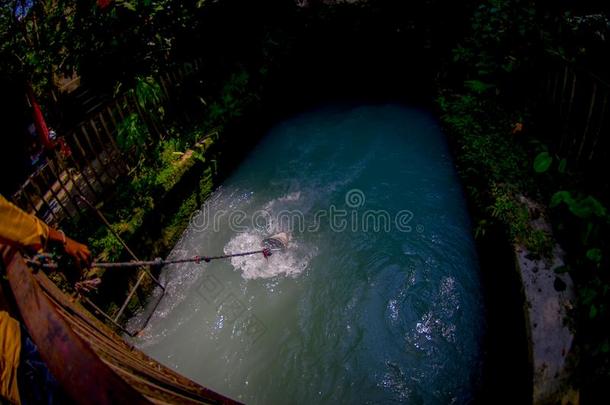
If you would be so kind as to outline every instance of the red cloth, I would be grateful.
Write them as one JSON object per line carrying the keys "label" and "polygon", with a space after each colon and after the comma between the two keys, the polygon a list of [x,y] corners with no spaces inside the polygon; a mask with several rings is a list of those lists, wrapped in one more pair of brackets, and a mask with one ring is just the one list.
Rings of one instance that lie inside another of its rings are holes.
{"label": "red cloth", "polygon": [[71,156],[72,152],[69,146],[63,137],[59,137],[61,138],[58,138],[57,143],[59,144],[59,148],[61,155],[65,158],[67,158]]}
{"label": "red cloth", "polygon": [[40,107],[35,98],[32,88],[28,85],[27,92],[28,97],[33,109],[33,113],[34,123],[35,127],[41,141],[45,148],[49,149],[53,149],[54,145],[53,141],[49,137],[49,131],[43,116],[42,111]]}

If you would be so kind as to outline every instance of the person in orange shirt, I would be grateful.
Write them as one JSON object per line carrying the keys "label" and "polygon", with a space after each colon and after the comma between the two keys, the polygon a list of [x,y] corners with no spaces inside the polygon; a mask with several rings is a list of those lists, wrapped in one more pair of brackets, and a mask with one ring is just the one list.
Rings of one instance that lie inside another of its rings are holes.
{"label": "person in orange shirt", "polygon": [[66,254],[70,255],[80,267],[87,265],[91,258],[91,254],[88,247],[69,238],[61,231],[55,230],[33,215],[27,213],[6,200],[3,196],[0,195],[0,244],[4,244],[19,248],[23,248],[32,251],[44,250],[49,242],[56,242],[62,245]]}
{"label": "person in orange shirt", "polygon": [[[79,267],[87,267],[91,261],[91,253],[87,246],[68,238],[63,232],[50,227],[42,221],[34,216],[25,212],[8,201],[0,194],[0,245],[5,245],[34,252],[45,250],[49,243],[56,243],[61,245],[66,254],[72,257]],[[12,404],[20,404],[21,400],[17,383],[18,369],[21,360],[22,348],[22,339],[20,327],[18,321],[11,317],[0,299],[0,402],[4,404],[4,399]],[[26,336],[26,342],[32,347],[32,344]]]}

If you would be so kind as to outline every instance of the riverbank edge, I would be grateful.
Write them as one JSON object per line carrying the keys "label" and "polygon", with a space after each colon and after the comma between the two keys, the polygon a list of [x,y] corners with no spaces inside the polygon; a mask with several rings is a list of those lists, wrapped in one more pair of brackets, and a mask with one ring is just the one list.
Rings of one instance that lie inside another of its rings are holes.
{"label": "riverbank edge", "polygon": [[[508,220],[511,216],[490,214],[499,198],[492,178],[481,181],[474,178],[463,165],[473,158],[467,155],[471,141],[463,134],[470,130],[486,138],[485,130],[506,127],[507,122],[492,114],[488,121],[476,122],[481,109],[461,106],[459,113],[468,116],[460,124],[472,122],[476,129],[463,125],[456,125],[454,110],[446,105],[453,103],[441,97],[437,104],[438,113],[462,182],[471,218],[487,229],[475,229],[475,239],[481,265],[481,270],[485,292],[489,323],[493,324],[497,315],[509,317],[513,326],[506,336],[501,336],[496,332],[506,329],[499,325],[488,327],[495,340],[487,350],[493,361],[501,361],[503,370],[491,370],[491,374],[484,375],[480,396],[482,404],[497,399],[499,395],[517,395],[520,402],[538,405],[558,403],[578,403],[579,394],[572,384],[574,371],[578,362],[571,312],[576,302],[574,284],[569,274],[554,271],[564,265],[564,252],[554,238],[551,225],[545,214],[547,207],[523,196],[528,188],[524,186],[511,189],[509,198],[516,203],[515,211],[527,212],[518,219],[527,223],[520,233],[515,232],[515,225]],[[527,370],[525,379],[514,361],[524,354],[517,349],[512,356],[500,353],[505,350],[512,351],[515,340],[522,342],[516,346],[523,345],[524,332],[527,358]],[[529,239],[528,232],[546,235],[543,243],[538,243],[539,239]],[[526,388],[519,389],[522,385],[514,382],[519,375]],[[521,158],[526,157],[521,150],[514,153]],[[520,170],[516,175],[527,175],[526,170]],[[498,104],[493,107],[502,112],[502,107]],[[480,203],[487,196],[487,205]],[[501,270],[496,274],[489,274],[493,270]],[[514,311],[520,311],[519,319]]]}

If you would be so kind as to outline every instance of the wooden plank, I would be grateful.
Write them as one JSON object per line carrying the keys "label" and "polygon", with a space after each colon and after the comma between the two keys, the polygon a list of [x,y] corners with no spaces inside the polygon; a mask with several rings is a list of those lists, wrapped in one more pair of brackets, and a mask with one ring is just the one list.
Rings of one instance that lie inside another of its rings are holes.
{"label": "wooden plank", "polygon": [[38,273],[33,276],[61,316],[68,322],[73,330],[86,341],[95,341],[93,347],[95,352],[103,357],[114,366],[121,369],[129,375],[138,375],[143,378],[138,386],[154,384],[162,386],[172,395],[176,394],[197,400],[212,401],[219,403],[234,404],[232,400],[202,386],[177,373],[173,370],[159,363],[123,340],[123,339],[76,302],[70,300],[42,273]]}
{"label": "wooden plank", "polygon": [[106,172],[111,183],[114,184],[114,180],[120,176],[120,173],[117,169],[117,165],[111,163],[111,157],[112,144],[104,141],[101,137],[98,129],[96,124],[92,118],[89,122],[90,126],[93,130],[95,137],[103,150],[98,154],[98,158],[103,162],[102,153],[106,158],[106,162],[103,164],[106,169]]}
{"label": "wooden plank", "polygon": [[[87,186],[91,191],[96,198],[100,194],[93,186],[90,182],[86,173],[78,162],[78,160],[71,154],[70,158],[84,180]],[[86,160],[86,156],[82,147],[78,139],[75,134],[76,133],[71,133],[72,137],[81,153],[82,157]]]}
{"label": "wooden plank", "polygon": [[[76,212],[78,212],[79,208],[77,203],[74,197],[70,191],[67,187],[67,184],[63,182],[62,177],[62,171],[55,167],[55,163],[53,159],[49,159],[48,164],[53,176],[57,178],[61,188],[68,197],[70,201]],[[73,183],[73,187],[76,188],[76,184]],[[69,172],[66,172],[66,175],[69,176]]]}
{"label": "wooden plank", "polygon": [[96,158],[100,163],[100,166],[103,171],[105,168],[102,159],[97,156],[97,152],[94,148],[89,137],[84,125],[81,127],[81,131],[84,136],[87,143],[92,153],[92,157],[86,157],[87,163],[88,161],[87,169],[91,170],[94,176],[102,191],[103,191],[104,187],[104,183],[102,180],[103,175],[104,174],[100,175],[95,167],[95,162]]}
{"label": "wooden plank", "polygon": [[155,120],[150,117],[141,107],[138,102],[136,97],[135,92],[132,92],[132,99],[135,106],[136,111],[138,115],[149,131],[150,135],[155,136],[162,139],[164,135],[156,123]]}
{"label": "wooden plank", "polygon": [[[62,311],[61,307],[57,307],[58,311],[62,314],[73,330],[80,336],[88,342],[99,357],[109,365],[125,374],[125,378],[129,378],[129,376],[140,376],[141,378],[135,388],[139,391],[149,391],[150,387],[157,387],[163,389],[165,396],[174,397],[170,403],[209,403],[206,397],[202,397],[193,391],[192,387],[182,384],[170,374],[164,374],[160,369],[156,369],[152,367],[147,363],[133,356],[131,351],[127,351],[121,348],[116,341],[98,338],[96,331],[87,327],[87,325],[80,322],[75,318],[71,317],[66,311]],[[156,395],[152,398],[160,396]]]}
{"label": "wooden plank", "polygon": [[211,404],[228,403],[230,402],[205,399],[195,400],[178,394],[172,391],[157,385],[149,383],[146,379],[141,376],[132,373],[110,362],[105,363],[112,368],[114,372],[119,375],[132,385],[137,387],[149,400],[157,399],[160,403],[171,404],[197,405],[206,404]]}
{"label": "wooden plank", "polygon": [[61,200],[59,194],[55,191],[53,186],[55,182],[56,176],[53,176],[50,178],[45,175],[44,170],[50,164],[46,163],[48,164],[39,172],[42,178],[46,184],[52,183],[48,187],[54,199],[59,205],[61,209],[68,218],[72,219],[73,217]]}
{"label": "wooden plank", "polygon": [[115,152],[120,155],[120,151],[117,145],[111,130],[110,131],[109,127],[104,118],[104,111],[101,111],[98,116],[98,119],[102,126],[103,131],[110,143]]}
{"label": "wooden plank", "polygon": [[112,109],[109,104],[106,109],[109,117],[112,122],[113,126],[114,126],[114,130],[110,132],[112,132],[118,130],[118,125],[117,121],[114,116],[114,112],[113,114]]}
{"label": "wooden plank", "polygon": [[37,183],[37,178],[38,174],[36,172],[36,174],[30,177],[30,183],[35,190],[35,191],[42,202],[44,204],[42,205],[47,207],[50,215],[51,220],[59,222],[58,218],[53,210],[52,206],[50,204],[46,199],[44,194],[40,188]]}
{"label": "wooden plank", "polygon": [[[62,187],[57,176],[56,177],[51,169],[50,164],[52,163],[52,159],[50,156],[47,160],[47,163],[44,168],[41,172],[41,175],[47,184],[51,183],[49,189],[51,193],[60,206],[62,210],[68,218],[72,219],[73,217],[72,213],[67,209],[67,207],[62,200],[60,196],[60,192],[62,191]],[[59,186],[59,191],[55,192],[55,186],[57,183]],[[69,200],[68,195],[64,199]],[[50,172],[48,177],[46,172]]]}
{"label": "wooden plank", "polygon": [[25,198],[27,202],[30,206],[34,215],[38,215],[38,210],[31,196],[28,192],[27,189],[28,184],[29,186],[29,180],[27,180],[22,187],[22,194]]}
{"label": "wooden plank", "polygon": [[120,104],[124,101],[124,97],[120,97],[115,100],[115,107],[119,115],[121,121],[124,121],[126,117],[126,115],[124,112],[123,106]]}
{"label": "wooden plank", "polygon": [[[110,140],[114,151],[121,163],[121,165],[117,165],[119,168],[119,172],[121,175],[129,171],[130,168],[122,153],[118,147],[115,141],[114,137],[107,124],[102,113],[100,113],[99,117],[103,128],[106,135]],[[108,110],[109,116],[112,113]],[[111,120],[114,120],[113,116]]]}
{"label": "wooden plank", "polygon": [[59,315],[34,279],[19,253],[15,253],[10,261],[6,271],[11,289],[21,316],[33,341],[37,345],[41,357],[61,386],[64,391],[75,403],[103,405],[120,404],[151,404],[148,400],[123,380],[105,363],[101,360],[84,340],[74,333],[64,319]]}
{"label": "wooden plank", "polygon": [[[61,173],[66,173],[68,178],[72,183],[74,191],[75,189],[80,195],[84,195],[84,193],[80,186],[74,177],[72,173],[72,168],[71,168],[64,164],[64,159],[60,156],[59,152],[55,151],[55,161],[58,167],[58,171]],[[78,204],[78,200],[74,198],[71,192],[72,197],[76,207],[80,210],[80,205]]]}

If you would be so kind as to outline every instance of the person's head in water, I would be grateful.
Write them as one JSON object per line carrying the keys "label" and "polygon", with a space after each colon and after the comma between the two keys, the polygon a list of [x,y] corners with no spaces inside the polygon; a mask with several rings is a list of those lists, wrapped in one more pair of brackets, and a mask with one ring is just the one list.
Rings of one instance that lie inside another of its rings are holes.
{"label": "person's head in water", "polygon": [[276,234],[264,239],[262,243],[264,248],[268,248],[274,250],[284,250],[287,248],[289,240],[289,235],[283,232]]}

